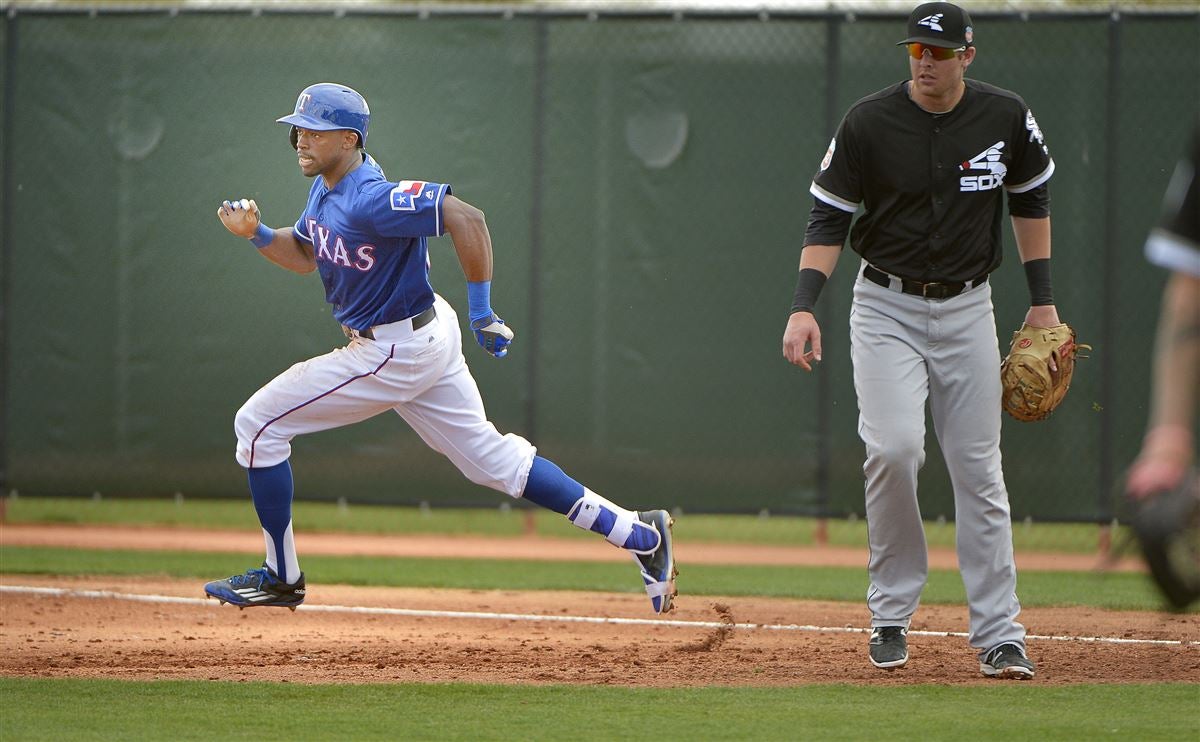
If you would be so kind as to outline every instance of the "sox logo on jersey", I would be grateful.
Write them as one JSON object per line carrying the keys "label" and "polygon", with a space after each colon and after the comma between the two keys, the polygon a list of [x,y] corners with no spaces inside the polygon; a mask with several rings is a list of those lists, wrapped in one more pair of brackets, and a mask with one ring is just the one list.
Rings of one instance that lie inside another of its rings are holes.
{"label": "sox logo on jersey", "polygon": [[1000,161],[1001,151],[1005,145],[1005,141],[998,141],[977,155],[959,165],[959,170],[964,171],[987,170],[987,173],[980,175],[966,175],[960,178],[960,192],[971,192],[988,190],[1000,187],[1007,173],[1007,166]]}

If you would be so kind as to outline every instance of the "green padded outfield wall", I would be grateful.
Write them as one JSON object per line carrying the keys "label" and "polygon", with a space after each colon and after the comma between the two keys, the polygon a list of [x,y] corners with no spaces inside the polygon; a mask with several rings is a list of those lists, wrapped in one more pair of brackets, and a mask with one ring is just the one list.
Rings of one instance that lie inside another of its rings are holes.
{"label": "green padded outfield wall", "polygon": [[[21,10],[4,19],[2,341],[2,485],[26,494],[245,496],[244,474],[233,459],[232,415],[254,390],[293,363],[341,344],[316,275],[301,277],[276,269],[224,230],[213,214],[223,197],[253,196],[272,226],[294,222],[308,190],[280,124],[300,89],[314,81],[341,80],[363,92],[373,109],[368,148],[392,179],[439,179],[486,212],[496,247],[494,306],[518,332],[511,356],[496,362],[472,344],[464,350],[499,429],[520,433],[590,487],[632,506],[668,505],[686,510],[842,514],[862,511],[862,454],[848,353],[847,313],[857,259],[847,251],[819,306],[827,359],[812,376],[787,365],[779,351],[810,199],[806,190],[835,125],[852,101],[906,76],[902,16],[889,14],[611,16],[523,11],[501,14],[165,12],[44,13]],[[1005,422],[1004,455],[1014,517],[1103,521],[1112,517],[1110,488],[1137,448],[1145,421],[1151,342],[1164,275],[1142,260],[1141,245],[1191,121],[1200,110],[1200,11],[1171,14],[976,14],[979,54],[971,76],[1019,91],[1038,116],[1058,168],[1052,182],[1057,305],[1096,351],[1080,368],[1067,405],[1045,424]],[[503,497],[470,484],[391,413],[357,426],[296,440],[293,459],[299,499],[494,505]],[[997,320],[1004,338],[1022,319],[1028,295],[1011,238],[995,281]],[[931,429],[921,502],[927,516],[952,515],[952,495]],[[434,286],[456,306],[465,304],[464,282],[448,237],[431,241]]]}

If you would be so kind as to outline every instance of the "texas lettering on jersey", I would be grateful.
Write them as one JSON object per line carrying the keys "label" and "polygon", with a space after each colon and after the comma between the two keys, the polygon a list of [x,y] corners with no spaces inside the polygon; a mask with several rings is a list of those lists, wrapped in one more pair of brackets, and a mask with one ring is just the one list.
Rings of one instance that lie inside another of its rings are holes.
{"label": "texas lettering on jersey", "polygon": [[318,223],[316,219],[308,218],[306,221],[309,233],[313,239],[315,258],[319,261],[324,261],[363,272],[370,271],[375,264],[374,245],[363,244],[349,251],[343,238]]}

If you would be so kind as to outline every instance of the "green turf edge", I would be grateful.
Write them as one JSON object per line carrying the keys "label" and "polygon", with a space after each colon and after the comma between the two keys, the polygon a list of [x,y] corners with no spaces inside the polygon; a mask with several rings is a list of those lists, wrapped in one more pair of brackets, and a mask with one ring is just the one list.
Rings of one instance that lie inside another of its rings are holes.
{"label": "green turf edge", "polygon": [[[474,559],[427,559],[333,556],[308,556],[301,559],[311,595],[322,584],[498,590],[578,590],[639,593],[643,592],[635,564]],[[226,577],[258,564],[259,555],[181,552],[80,550],[56,548],[0,546],[0,572],[8,583],[19,582],[18,575],[160,575],[204,581]],[[864,568],[842,567],[683,565],[677,582],[681,601],[709,596],[757,596],[864,602],[868,581]],[[1023,606],[1085,606],[1114,610],[1161,610],[1162,600],[1147,576],[1141,574],[1022,571],[1019,576],[1018,591]],[[965,604],[965,593],[960,576],[956,571],[932,570],[921,601],[927,604]]]}
{"label": "green turf edge", "polygon": [[[398,535],[407,533],[506,536],[521,536],[530,529],[541,536],[563,538],[595,538],[567,524],[559,514],[512,504],[507,498],[499,500],[501,507],[489,509],[421,508],[359,504],[341,505],[318,502],[296,502],[292,516],[296,533],[322,531]],[[259,527],[249,499],[226,500],[105,498],[98,500],[46,497],[5,498],[8,523],[156,525],[257,531]],[[817,543],[818,519],[792,516],[777,516],[683,514],[676,519],[676,538],[697,543],[744,543],[785,545],[811,545]],[[1019,551],[1042,551],[1072,553],[1097,553],[1099,530],[1095,524],[1017,523],[1013,529],[1014,547]],[[835,546],[866,547],[866,525],[864,520],[827,519],[824,523],[827,543]],[[930,547],[955,548],[954,524],[931,520],[924,525]],[[1113,535],[1115,544],[1127,541],[1126,528],[1118,528]]]}
{"label": "green turf edge", "polygon": [[1194,740],[1200,725],[1196,711],[1200,691],[1192,684],[1039,686],[1036,682],[990,684],[972,687],[827,685],[758,688],[730,687],[656,689],[591,686],[520,686],[453,684],[316,685],[187,681],[142,681],[0,678],[0,738],[6,740],[145,740],[274,739],[336,740],[403,739],[472,740],[683,739],[799,739],[1042,740],[1115,739]]}

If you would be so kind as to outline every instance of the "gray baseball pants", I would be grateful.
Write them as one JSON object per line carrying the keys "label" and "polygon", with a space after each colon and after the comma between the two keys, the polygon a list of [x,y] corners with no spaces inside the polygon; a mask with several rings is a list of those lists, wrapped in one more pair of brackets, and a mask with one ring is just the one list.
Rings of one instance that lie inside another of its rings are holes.
{"label": "gray baseball pants", "polygon": [[989,283],[945,300],[927,299],[885,288],[863,278],[860,271],[854,290],[850,320],[853,369],[859,408],[859,434],[865,445],[865,499],[870,551],[868,605],[872,614],[872,626],[909,625],[928,575],[927,547],[917,495],[917,475],[924,462],[925,408],[927,401],[953,486],[958,560],[969,603],[969,644],[983,651],[1011,641],[1024,647],[1025,629],[1016,619],[1019,612],[1009,504],[1001,467],[1001,406],[1000,359]]}

